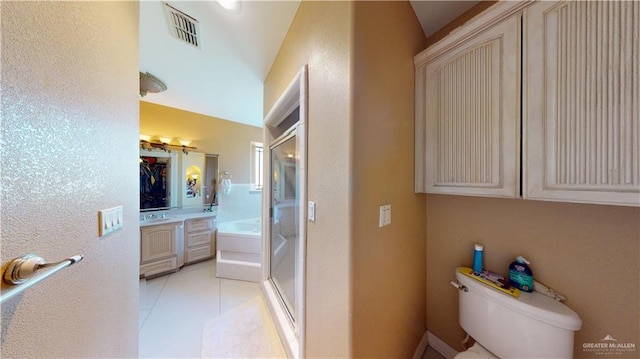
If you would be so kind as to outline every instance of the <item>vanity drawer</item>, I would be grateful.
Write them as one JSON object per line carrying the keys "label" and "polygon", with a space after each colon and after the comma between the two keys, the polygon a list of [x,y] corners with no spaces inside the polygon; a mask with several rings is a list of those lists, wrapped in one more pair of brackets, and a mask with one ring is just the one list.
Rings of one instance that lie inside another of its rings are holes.
{"label": "vanity drawer", "polygon": [[191,233],[194,232],[211,230],[213,226],[213,220],[210,218],[204,218],[202,219],[191,219],[186,221],[186,229],[187,233]]}
{"label": "vanity drawer", "polygon": [[211,242],[212,231],[208,230],[208,231],[193,234],[189,234],[187,235],[186,244],[187,248],[200,245],[206,244],[210,244]]}
{"label": "vanity drawer", "polygon": [[200,247],[192,248],[187,249],[186,258],[186,262],[190,263],[202,259],[210,258],[212,255],[211,245],[205,245]]}
{"label": "vanity drawer", "polygon": [[172,271],[177,269],[177,257],[169,258],[168,259],[162,260],[147,264],[141,266],[141,275],[147,277],[166,272]]}

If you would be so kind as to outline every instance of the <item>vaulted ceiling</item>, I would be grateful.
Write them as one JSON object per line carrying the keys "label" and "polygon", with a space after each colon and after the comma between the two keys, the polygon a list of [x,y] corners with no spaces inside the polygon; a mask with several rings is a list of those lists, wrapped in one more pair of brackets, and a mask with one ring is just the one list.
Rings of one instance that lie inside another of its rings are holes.
{"label": "vaulted ceiling", "polygon": [[[168,3],[157,1],[140,1],[140,71],[150,73],[165,83],[168,89],[164,92],[147,94],[142,100],[210,116],[261,127],[263,106],[263,83],[282,43],[300,3],[298,0],[280,1],[242,1],[240,10],[228,11],[215,1],[177,1]],[[477,3],[478,1],[415,1],[410,2],[427,37]],[[168,15],[166,4],[198,21],[198,47],[179,40],[171,33],[172,15]]]}

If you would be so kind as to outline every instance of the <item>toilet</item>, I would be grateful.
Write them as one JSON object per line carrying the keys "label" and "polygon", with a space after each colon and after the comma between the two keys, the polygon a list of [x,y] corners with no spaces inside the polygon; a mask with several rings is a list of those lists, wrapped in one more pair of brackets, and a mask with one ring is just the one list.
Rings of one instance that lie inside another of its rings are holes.
{"label": "toilet", "polygon": [[462,328],[477,342],[466,351],[456,355],[455,359],[486,358],[573,358],[574,332],[581,329],[582,321],[576,313],[564,304],[540,293],[535,292],[531,293],[522,292],[517,298],[490,287],[464,274],[461,268],[457,268],[455,273],[459,289],[459,322]]}

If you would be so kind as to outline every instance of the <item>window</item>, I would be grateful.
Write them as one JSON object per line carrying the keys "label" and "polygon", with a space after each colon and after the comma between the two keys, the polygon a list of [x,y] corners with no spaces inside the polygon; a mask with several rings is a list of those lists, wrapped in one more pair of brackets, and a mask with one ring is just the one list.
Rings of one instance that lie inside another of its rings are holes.
{"label": "window", "polygon": [[251,179],[252,189],[258,191],[262,190],[263,184],[263,143],[257,142],[251,142]]}

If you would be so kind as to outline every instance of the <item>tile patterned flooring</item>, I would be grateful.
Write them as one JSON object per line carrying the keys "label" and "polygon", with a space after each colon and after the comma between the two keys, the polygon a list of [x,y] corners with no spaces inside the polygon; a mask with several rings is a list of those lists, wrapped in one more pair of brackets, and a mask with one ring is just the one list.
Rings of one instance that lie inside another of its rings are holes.
{"label": "tile patterned flooring", "polygon": [[[202,331],[209,321],[262,295],[259,283],[247,282],[216,278],[215,269],[215,259],[183,267],[179,272],[148,280],[140,279],[139,326],[139,358],[201,358]],[[422,359],[445,359],[430,347],[424,354]]]}
{"label": "tile patterned flooring", "polygon": [[215,278],[215,259],[183,267],[179,272],[148,280],[140,279],[139,326],[139,358],[200,358],[201,352],[202,331],[206,323],[224,313],[261,295],[259,283],[247,282]]}

